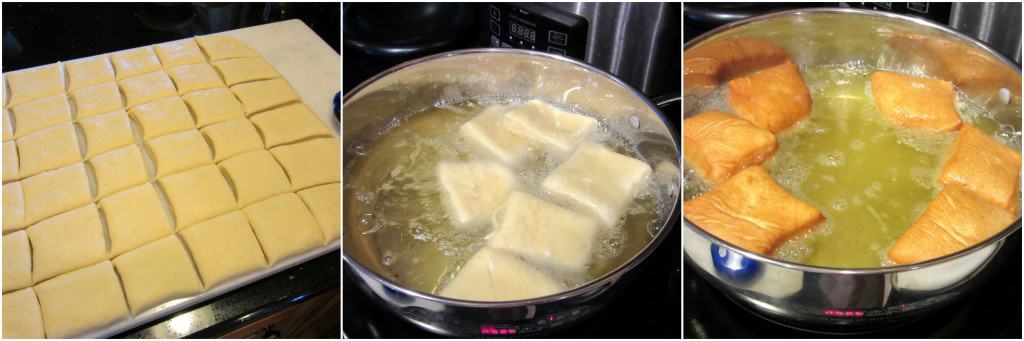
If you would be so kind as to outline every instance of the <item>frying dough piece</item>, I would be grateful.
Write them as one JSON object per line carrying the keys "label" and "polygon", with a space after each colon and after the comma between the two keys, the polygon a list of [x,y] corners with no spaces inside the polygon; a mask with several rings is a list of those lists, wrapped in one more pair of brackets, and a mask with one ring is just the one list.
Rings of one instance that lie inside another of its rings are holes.
{"label": "frying dough piece", "polygon": [[811,100],[809,92],[801,77],[799,69],[794,63],[788,62],[762,70],[745,77],[734,79],[728,82],[728,101],[731,107],[742,117],[759,127],[769,130],[774,133],[787,129],[801,119],[809,115],[811,108]]}
{"label": "frying dough piece", "polygon": [[969,190],[978,196],[991,202],[1012,214],[1016,214],[1018,204],[1019,180],[1021,169],[1021,156],[1014,150],[1000,143],[971,124],[965,124],[956,138],[938,178],[939,182],[946,186],[953,185],[959,185]]}
{"label": "frying dough piece", "polygon": [[31,242],[33,253],[32,257],[33,265],[32,279],[34,283],[39,283],[58,275],[84,267],[107,259],[106,244],[103,227],[96,205],[91,203],[85,206],[60,214],[42,221],[28,228],[27,232]]}
{"label": "frying dough piece", "polygon": [[438,181],[446,199],[448,215],[458,228],[468,228],[475,227],[490,221],[493,212],[506,201],[510,193],[516,186],[515,176],[512,171],[499,164],[491,162],[459,162],[441,161],[437,167]]}
{"label": "frying dough piece", "polygon": [[82,88],[72,92],[70,97],[75,106],[77,119],[81,119],[101,114],[124,109],[124,104],[117,84],[113,82],[109,82]]}
{"label": "frying dough piece", "polygon": [[164,68],[170,68],[182,65],[202,63],[206,63],[206,59],[193,38],[188,38],[175,41],[154,45],[155,52],[162,64]]}
{"label": "frying dough piece", "polygon": [[340,211],[341,207],[340,196],[340,183],[333,183],[310,188],[297,192],[297,193],[305,203],[319,224],[323,233],[325,243],[328,243],[340,237]]}
{"label": "frying dough piece", "polygon": [[17,140],[20,162],[19,177],[26,178],[44,171],[50,170],[68,165],[83,160],[76,131],[72,123],[64,123],[34,133]]}
{"label": "frying dough piece", "polygon": [[4,183],[19,179],[19,163],[18,150],[15,141],[3,142],[3,159],[2,180]]}
{"label": "frying dough piece", "polygon": [[219,162],[225,159],[250,151],[264,149],[264,145],[263,141],[252,122],[244,118],[239,118],[203,127],[201,131],[208,141],[213,149],[214,161]]}
{"label": "frying dough piece", "polygon": [[557,293],[567,289],[561,282],[533,268],[528,264],[505,252],[485,247],[472,256],[451,281],[439,292],[439,296],[472,301],[505,301],[525,299],[545,296]]}
{"label": "frying dough piece", "polygon": [[270,148],[312,137],[331,136],[331,132],[309,108],[302,103],[297,103],[264,112],[249,118],[262,134],[266,146]]}
{"label": "frying dough piece", "polygon": [[502,121],[508,130],[524,138],[542,143],[555,148],[562,152],[571,152],[577,145],[583,141],[590,132],[598,126],[598,121],[590,117],[564,111],[539,100],[531,100],[511,108],[504,116]]}
{"label": "frying dough piece", "polygon": [[496,226],[486,245],[519,255],[534,263],[544,265],[561,272],[572,273],[582,273],[589,262],[599,228],[597,221],[587,216],[544,201],[524,192],[516,191],[511,194],[503,207],[496,215]]}
{"label": "frying dough piece", "polygon": [[86,157],[90,158],[105,152],[134,143],[134,137],[129,118],[126,112],[122,111],[116,111],[109,113],[83,119],[78,122],[85,139],[86,145]]}
{"label": "frying dough piece", "polygon": [[777,148],[777,138],[769,131],[759,127],[742,118],[713,110],[684,119],[684,158],[706,179],[713,184],[721,183],[743,168],[760,164],[773,155]]}
{"label": "frying dough piece", "polygon": [[213,61],[224,59],[248,57],[260,57],[258,53],[247,45],[233,37],[225,35],[208,35],[195,38],[200,46]]}
{"label": "frying dough piece", "polygon": [[156,71],[126,79],[119,80],[119,85],[125,98],[126,104],[129,108],[158,99],[177,95],[177,91],[173,83],[165,71]]}
{"label": "frying dough piece", "polygon": [[459,128],[459,131],[477,146],[503,163],[511,166],[516,164],[529,155],[534,146],[527,140],[513,133],[502,124],[505,113],[509,111],[510,106],[495,105],[487,108]]}
{"label": "frying dough piece", "polygon": [[207,289],[213,288],[227,280],[240,275],[256,271],[266,267],[266,261],[263,253],[245,215],[236,210],[209,220],[194,225],[180,232],[182,238],[189,250],[204,284]]}
{"label": "frying dough piece", "polygon": [[120,80],[156,71],[161,69],[161,63],[151,47],[147,46],[110,54],[111,60],[115,70],[116,79]]}
{"label": "frying dough piece", "polygon": [[246,58],[219,60],[212,63],[223,77],[225,81],[229,86],[252,81],[277,78],[281,75],[269,64],[261,58],[256,58]]}
{"label": "frying dough piece", "polygon": [[6,109],[32,100],[59,94],[63,93],[65,88],[64,77],[61,67],[59,63],[55,63],[28,69],[10,72],[4,74],[4,78],[7,83],[7,90],[10,96],[7,98]]}
{"label": "frying dough piece", "polygon": [[172,133],[194,129],[195,125],[190,112],[181,98],[176,96],[157,100],[133,107],[129,111],[129,113],[139,125],[144,140],[148,140]]}
{"label": "frying dough piece", "polygon": [[291,191],[291,185],[284,171],[268,150],[256,150],[239,155],[223,161],[220,165],[236,192],[238,205],[244,207],[254,202],[269,198],[275,195]]}
{"label": "frying dough piece", "polygon": [[928,206],[922,214],[900,237],[888,252],[889,258],[897,264],[909,264],[928,260],[957,252],[972,246],[993,236],[1009,226],[1014,220],[1015,216],[957,185],[947,185]]}
{"label": "frying dough piece", "polygon": [[209,64],[203,63],[197,64],[183,65],[167,69],[167,72],[174,82],[180,95],[193,91],[216,88],[225,86],[215,70]]}
{"label": "frying dough piece", "polygon": [[101,199],[109,195],[133,186],[141,184],[148,180],[148,173],[140,150],[137,145],[133,144],[104,153],[92,158],[88,162],[95,177],[97,197]]}
{"label": "frying dough piece", "polygon": [[11,108],[11,112],[17,125],[15,131],[15,138],[19,138],[55,125],[72,121],[71,113],[67,98],[62,94],[55,95],[30,101]]}
{"label": "frying dough piece", "polygon": [[174,233],[174,229],[161,203],[159,196],[151,183],[144,184],[119,192],[99,201],[100,206],[106,219],[107,231],[110,242],[109,257],[115,257],[145,244]]}
{"label": "frying dough piece", "polygon": [[233,194],[227,182],[217,167],[213,165],[207,165],[168,176],[158,180],[171,206],[174,215],[177,231],[201,221],[224,213],[237,208]]}
{"label": "frying dough piece", "polygon": [[85,58],[64,62],[64,67],[67,74],[68,83],[67,92],[73,92],[79,89],[102,83],[115,81],[115,73],[108,54],[98,56]]}
{"label": "frying dough piece", "polygon": [[253,230],[271,266],[282,260],[315,248],[324,244],[323,236],[315,219],[298,196],[294,193],[288,192],[253,204],[242,209],[251,222]]}
{"label": "frying dough piece", "polygon": [[295,191],[318,185],[335,182],[340,182],[340,160],[339,155],[340,147],[338,138],[320,138],[289,145],[281,146],[270,150],[287,173]]}
{"label": "frying dough piece", "polygon": [[25,288],[25,289],[3,295],[3,332],[2,337],[5,339],[41,339],[45,337],[42,316],[37,298],[35,292],[32,288]]}
{"label": "frying dough piece", "polygon": [[156,168],[156,177],[160,178],[179,171],[190,169],[213,162],[212,152],[202,136],[196,129],[182,132],[151,139],[145,143]]}
{"label": "frying dough piece", "polygon": [[32,265],[31,250],[27,233],[24,230],[11,233],[3,236],[2,262],[3,266],[3,276],[2,280],[4,293],[32,286]]}
{"label": "frying dough piece", "polygon": [[93,197],[85,167],[83,163],[76,163],[51,171],[45,172],[21,181],[25,204],[24,219],[24,225],[28,226],[41,220],[54,215],[89,203]]}
{"label": "frying dough piece", "polygon": [[874,71],[871,76],[871,87],[876,106],[886,119],[895,124],[908,127],[925,129],[937,131],[952,131],[960,128],[962,121],[955,105],[955,96],[953,84],[949,81],[935,80],[917,77],[884,71]]}
{"label": "frying dough piece", "polygon": [[8,183],[3,185],[2,200],[3,204],[2,217],[2,227],[4,233],[20,229],[24,227],[24,199],[21,182]]}
{"label": "frying dough piece", "polygon": [[103,262],[54,278],[35,287],[42,313],[47,338],[67,338],[129,317],[129,312],[119,280],[110,262]]}
{"label": "frying dough piece", "polygon": [[6,141],[14,139],[14,129],[12,123],[11,115],[6,109],[3,111],[2,122],[2,140]]}
{"label": "frying dough piece", "polygon": [[287,103],[299,101],[299,98],[290,85],[284,78],[276,78],[268,80],[253,82],[235,85],[230,88],[242,103],[247,115],[251,115]]}
{"label": "frying dough piece", "polygon": [[558,167],[543,180],[542,187],[557,198],[571,202],[584,208],[596,217],[606,227],[612,227],[617,224],[624,208],[631,202],[638,188],[648,180],[652,171],[651,167],[644,162],[631,157],[619,154],[600,144],[585,143],[569,159]]}
{"label": "frying dough piece", "polygon": [[127,302],[133,314],[138,314],[167,301],[200,293],[203,288],[189,255],[182,243],[175,234],[169,236],[135,249],[113,259],[112,261],[122,282]]}
{"label": "frying dough piece", "polygon": [[700,45],[686,52],[684,58],[684,82],[687,91],[695,87],[704,87],[717,88],[721,83],[748,73],[779,64],[791,60],[787,52],[769,41],[762,38],[740,37],[726,40],[715,41]]}
{"label": "frying dough piece", "polygon": [[698,198],[685,202],[684,216],[709,233],[747,250],[765,255],[770,254],[773,249],[792,236],[816,225],[824,219],[820,212],[812,206],[788,193],[760,166],[752,166],[743,170]]}
{"label": "frying dough piece", "polygon": [[232,92],[226,88],[216,88],[213,89],[197,91],[184,95],[183,98],[195,116],[197,127],[203,127],[207,125],[225,121],[235,118],[245,117],[241,104],[234,96]]}

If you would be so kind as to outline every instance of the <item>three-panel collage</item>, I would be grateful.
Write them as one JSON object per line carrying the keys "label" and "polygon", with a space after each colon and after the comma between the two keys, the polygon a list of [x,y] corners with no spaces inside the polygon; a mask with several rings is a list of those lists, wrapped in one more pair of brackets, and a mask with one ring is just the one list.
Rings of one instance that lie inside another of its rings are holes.
{"label": "three-panel collage", "polygon": [[579,339],[892,339],[896,338],[1021,339],[1022,19],[1022,2],[496,2],[32,3],[2,2],[2,73],[2,339],[200,338],[371,339],[502,338]]}

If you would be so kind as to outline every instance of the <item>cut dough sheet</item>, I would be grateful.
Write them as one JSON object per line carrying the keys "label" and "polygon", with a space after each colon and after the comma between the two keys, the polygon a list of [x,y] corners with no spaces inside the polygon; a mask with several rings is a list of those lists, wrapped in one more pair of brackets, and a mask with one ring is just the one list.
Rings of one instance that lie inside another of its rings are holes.
{"label": "cut dough sheet", "polygon": [[201,48],[213,61],[225,59],[249,57],[259,57],[260,55],[254,50],[244,43],[232,37],[224,35],[208,35],[195,38]]}
{"label": "cut dough sheet", "polygon": [[599,229],[598,222],[589,217],[544,201],[524,192],[516,191],[511,194],[508,200],[495,216],[495,230],[488,240],[487,245],[519,255],[532,262],[566,273],[582,273],[589,262]]}
{"label": "cut dough sheet", "polygon": [[297,192],[297,193],[305,203],[319,224],[323,233],[325,244],[339,238],[341,229],[340,220],[340,211],[341,207],[340,196],[340,183],[334,183],[314,187]]}
{"label": "cut dough sheet", "polygon": [[340,182],[340,146],[338,138],[320,138],[294,144],[281,146],[270,150],[285,170],[295,191],[318,185],[335,182]]}
{"label": "cut dough sheet", "polygon": [[716,88],[722,83],[736,77],[758,70],[785,62],[790,60],[788,53],[781,48],[765,39],[746,37],[716,41],[699,45],[687,51],[684,57],[684,83],[687,90],[696,87]]}
{"label": "cut dough sheet", "polygon": [[143,139],[147,141],[151,139],[173,133],[194,129],[195,124],[187,106],[181,98],[176,96],[157,100],[130,108],[129,113],[138,124],[143,135]]}
{"label": "cut dough sheet", "polygon": [[511,107],[503,105],[495,105],[487,108],[459,128],[459,131],[475,145],[504,164],[513,166],[529,155],[533,147],[529,141],[509,131],[502,122],[505,114]]}
{"label": "cut dough sheet", "polygon": [[226,88],[213,88],[215,89],[202,90],[189,93],[182,97],[195,116],[197,127],[203,127],[212,124],[225,121],[236,118],[245,117],[244,111],[240,103],[231,91]]}
{"label": "cut dough sheet", "polygon": [[623,210],[633,201],[634,195],[648,180],[652,171],[651,167],[643,161],[617,153],[602,145],[593,143],[586,143],[580,147],[567,161],[560,165],[542,181],[542,188],[561,200],[569,201],[593,214],[606,227],[616,227]]}
{"label": "cut dough sheet", "polygon": [[14,182],[3,185],[3,192],[2,203],[3,201],[2,222],[3,232],[15,231],[24,227],[24,199],[21,182]]}
{"label": "cut dough sheet", "polygon": [[147,46],[110,54],[112,64],[115,70],[116,79],[120,80],[160,70],[162,67],[158,58],[151,47]]}
{"label": "cut dough sheet", "polygon": [[11,115],[6,109],[3,111],[2,122],[2,141],[14,140],[14,134]]}
{"label": "cut dough sheet", "polygon": [[564,284],[542,272],[533,268],[528,264],[505,252],[485,247],[472,256],[451,281],[439,292],[439,296],[472,301],[507,301],[525,299],[545,296],[557,293],[567,289]]}
{"label": "cut dough sheet", "polygon": [[2,180],[4,183],[19,179],[19,163],[18,150],[15,141],[7,141],[3,143],[3,157]]}
{"label": "cut dough sheet", "polygon": [[685,202],[685,217],[709,233],[750,251],[765,255],[770,254],[773,249],[792,236],[819,224],[824,218],[816,208],[788,193],[760,166],[752,166],[745,169],[698,198]]}
{"label": "cut dough sheet", "polygon": [[164,71],[153,72],[121,80],[118,82],[126,101],[126,106],[129,108],[158,99],[177,95],[177,90],[172,81]]}
{"label": "cut dough sheet", "polygon": [[127,146],[104,153],[94,157],[88,161],[95,178],[97,197],[101,199],[109,195],[143,183],[148,180],[148,172],[141,151],[137,145],[132,144]]}
{"label": "cut dough sheet", "polygon": [[62,123],[69,122],[72,120],[70,107],[67,98],[64,94],[53,95],[21,104],[10,109],[16,124],[15,129],[15,138],[19,138],[52,126]]}
{"label": "cut dough sheet", "polygon": [[1013,223],[1015,216],[997,206],[956,185],[947,185],[928,206],[922,214],[900,237],[888,252],[889,259],[898,264],[909,264],[928,260],[957,252],[970,247],[995,235]]}
{"label": "cut dough sheet", "polygon": [[194,91],[220,87],[224,87],[225,85],[216,72],[209,64],[203,63],[172,67],[166,70],[168,74],[174,82],[178,90],[179,94],[183,94]]}
{"label": "cut dough sheet", "polygon": [[260,80],[270,79],[280,77],[280,74],[269,64],[261,58],[257,57],[255,58],[245,58],[220,60],[212,62],[214,66],[220,73],[227,84],[231,86],[241,83]]}
{"label": "cut dough sheet", "polygon": [[874,71],[871,76],[871,90],[876,106],[885,118],[896,125],[938,131],[953,131],[959,129],[962,124],[962,120],[956,109],[954,85],[949,81],[935,80],[917,77],[884,71]]}
{"label": "cut dough sheet", "polygon": [[201,131],[208,141],[213,150],[214,158],[215,163],[226,159],[249,151],[265,149],[263,141],[252,122],[244,118],[239,118],[203,127]]}
{"label": "cut dough sheet", "polygon": [[124,104],[117,84],[113,82],[108,82],[81,88],[71,93],[70,98],[75,107],[76,113],[76,118],[80,120],[89,117],[101,114],[124,109]]}
{"label": "cut dough sheet", "polygon": [[254,202],[266,199],[275,195],[291,191],[291,185],[284,171],[268,150],[256,150],[232,157],[220,163],[220,166],[235,190],[237,202],[241,208]]}
{"label": "cut dough sheet", "polygon": [[107,252],[103,226],[96,206],[91,203],[87,205],[44,220],[28,228],[27,232],[31,243],[33,252],[32,256],[33,266],[32,278],[34,283],[40,283],[55,276],[87,266],[107,259]]}
{"label": "cut dough sheet", "polygon": [[512,132],[526,139],[539,142],[552,147],[561,152],[570,152],[587,137],[590,132],[598,126],[598,121],[590,117],[564,111],[540,100],[531,100],[513,107],[504,114],[502,121],[506,128]]}
{"label": "cut dough sheet", "polygon": [[938,178],[943,185],[959,185],[973,192],[978,196],[989,201],[1013,214],[1017,213],[1019,189],[1019,180],[1021,169],[1021,156],[1015,150],[1003,145],[971,124],[967,124],[960,129]]}
{"label": "cut dough sheet", "polygon": [[198,130],[189,130],[152,139],[145,143],[156,169],[156,177],[160,178],[170,174],[212,163],[213,156],[209,146]]}
{"label": "cut dough sheet", "polygon": [[151,183],[144,184],[119,192],[99,201],[100,206],[106,219],[107,230],[110,242],[110,248],[109,257],[115,257],[143,245],[171,234],[175,231],[163,207],[158,193]]}
{"label": "cut dough sheet", "polygon": [[270,148],[284,144],[291,143],[312,137],[331,136],[331,132],[315,114],[304,103],[296,103],[251,116],[250,119],[261,133],[264,139],[265,145]]}
{"label": "cut dough sheet", "polygon": [[789,61],[757,72],[745,77],[734,79],[728,82],[728,103],[739,115],[757,126],[768,130],[774,133],[787,129],[801,119],[809,115],[811,108],[811,100],[809,92],[803,80],[797,65]]}
{"label": "cut dough sheet", "polygon": [[64,67],[67,74],[68,85],[67,92],[73,92],[79,89],[107,82],[111,83],[115,81],[115,73],[108,54],[64,62]]}
{"label": "cut dough sheet", "polygon": [[34,288],[37,294],[42,313],[47,338],[68,338],[130,317],[129,312],[120,283],[112,265],[108,260],[94,265],[65,274],[38,285]]}
{"label": "cut dough sheet", "polygon": [[166,237],[128,252],[111,260],[122,282],[127,302],[133,314],[138,314],[167,301],[183,297],[191,296],[202,292],[203,288],[190,257],[184,246],[177,236],[170,235]]}
{"label": "cut dough sheet", "polygon": [[289,83],[283,77],[262,81],[256,81],[232,86],[231,89],[242,103],[247,115],[252,115],[283,104],[299,101],[299,97],[294,91]]}
{"label": "cut dough sheet", "polygon": [[196,223],[238,208],[231,189],[218,168],[211,164],[168,176],[158,180],[171,206],[177,230],[186,228]]}
{"label": "cut dough sheet", "polygon": [[23,137],[17,140],[20,161],[19,166],[19,177],[24,178],[30,177],[41,172],[59,168],[82,160],[82,156],[77,131],[71,123],[63,123]]}
{"label": "cut dough sheet", "polygon": [[48,217],[89,203],[94,198],[90,187],[89,178],[83,163],[76,163],[51,171],[45,172],[21,181],[25,204],[24,219],[24,225],[28,226]]}
{"label": "cut dough sheet", "polygon": [[455,226],[463,229],[478,227],[490,221],[493,212],[505,202],[511,192],[517,185],[514,172],[497,163],[484,161],[468,162],[460,162],[442,161],[437,166],[438,182],[446,199],[448,214]]}
{"label": "cut dough sheet", "polygon": [[60,64],[55,63],[23,70],[9,72],[4,74],[4,78],[7,83],[7,89],[9,96],[7,96],[6,109],[32,100],[59,94],[63,93],[65,88],[65,78]]}
{"label": "cut dough sheet", "polygon": [[238,276],[265,268],[267,264],[262,250],[255,236],[245,215],[238,211],[234,211],[194,225],[184,230],[179,233],[191,254],[201,278],[207,289],[215,287],[225,281]]}
{"label": "cut dough sheet", "polygon": [[45,337],[42,316],[37,298],[35,292],[32,288],[26,288],[21,290],[3,295],[3,330],[2,337],[5,339],[41,339]]}
{"label": "cut dough sheet", "polygon": [[324,244],[322,233],[316,220],[296,193],[286,193],[253,204],[243,209],[268,260],[271,265],[292,256],[311,250]]}
{"label": "cut dough sheet", "polygon": [[777,138],[769,131],[759,127],[740,117],[712,110],[684,119],[684,157],[687,163],[693,166],[702,177],[712,184],[721,183],[743,168],[753,165],[758,165],[774,154],[777,148]]}
{"label": "cut dough sheet", "polygon": [[32,286],[32,265],[31,250],[27,233],[24,230],[11,233],[3,236],[3,247],[2,252],[3,276],[2,280],[4,293]]}
{"label": "cut dough sheet", "polygon": [[164,68],[171,68],[182,65],[202,63],[206,63],[206,59],[193,38],[189,38],[170,42],[154,45],[155,52],[162,64]]}
{"label": "cut dough sheet", "polygon": [[129,118],[126,112],[121,110],[79,120],[78,124],[81,129],[86,145],[86,157],[89,158],[112,150],[121,147],[129,145],[134,143],[134,136]]}

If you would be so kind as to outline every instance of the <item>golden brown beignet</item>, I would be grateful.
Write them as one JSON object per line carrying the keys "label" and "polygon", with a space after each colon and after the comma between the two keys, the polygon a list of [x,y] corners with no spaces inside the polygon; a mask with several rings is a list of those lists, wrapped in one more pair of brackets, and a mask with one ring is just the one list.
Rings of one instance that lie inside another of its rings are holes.
{"label": "golden brown beignet", "polygon": [[801,77],[798,67],[789,61],[779,65],[759,71],[751,75],[729,81],[728,101],[732,108],[742,117],[747,119],[757,126],[769,130],[774,133],[784,130],[809,114],[811,109],[811,100],[809,92]]}
{"label": "golden brown beignet", "polygon": [[979,197],[1007,210],[1010,214],[1016,214],[1019,179],[1021,167],[1021,156],[1015,151],[992,138],[971,124],[966,124],[960,131],[939,175],[939,182],[945,186],[958,185],[972,192]]}
{"label": "golden brown beignet", "polygon": [[777,147],[776,137],[769,131],[759,127],[740,117],[712,110],[684,119],[684,159],[693,166],[704,179],[713,184],[721,183],[740,170],[749,166],[760,164],[774,153]]}
{"label": "golden brown beignet", "polygon": [[688,90],[694,87],[717,87],[722,83],[731,79],[745,74],[781,63],[790,59],[786,51],[766,40],[758,38],[735,38],[722,41],[713,42],[701,45],[687,51],[684,55],[684,86]]}
{"label": "golden brown beignet", "polygon": [[955,107],[955,95],[953,86],[951,82],[917,77],[886,71],[877,71],[872,73],[871,78],[872,95],[876,106],[885,118],[896,125],[940,131],[952,131],[961,128],[962,121]]}

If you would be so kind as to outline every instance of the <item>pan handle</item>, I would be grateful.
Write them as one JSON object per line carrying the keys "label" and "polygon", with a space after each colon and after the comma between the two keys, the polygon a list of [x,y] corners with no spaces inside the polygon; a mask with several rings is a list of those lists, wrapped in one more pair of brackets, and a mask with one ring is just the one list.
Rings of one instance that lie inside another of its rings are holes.
{"label": "pan handle", "polygon": [[666,94],[652,98],[651,101],[661,110],[663,110],[673,103],[676,102],[681,102],[682,98],[679,92],[672,93]]}

